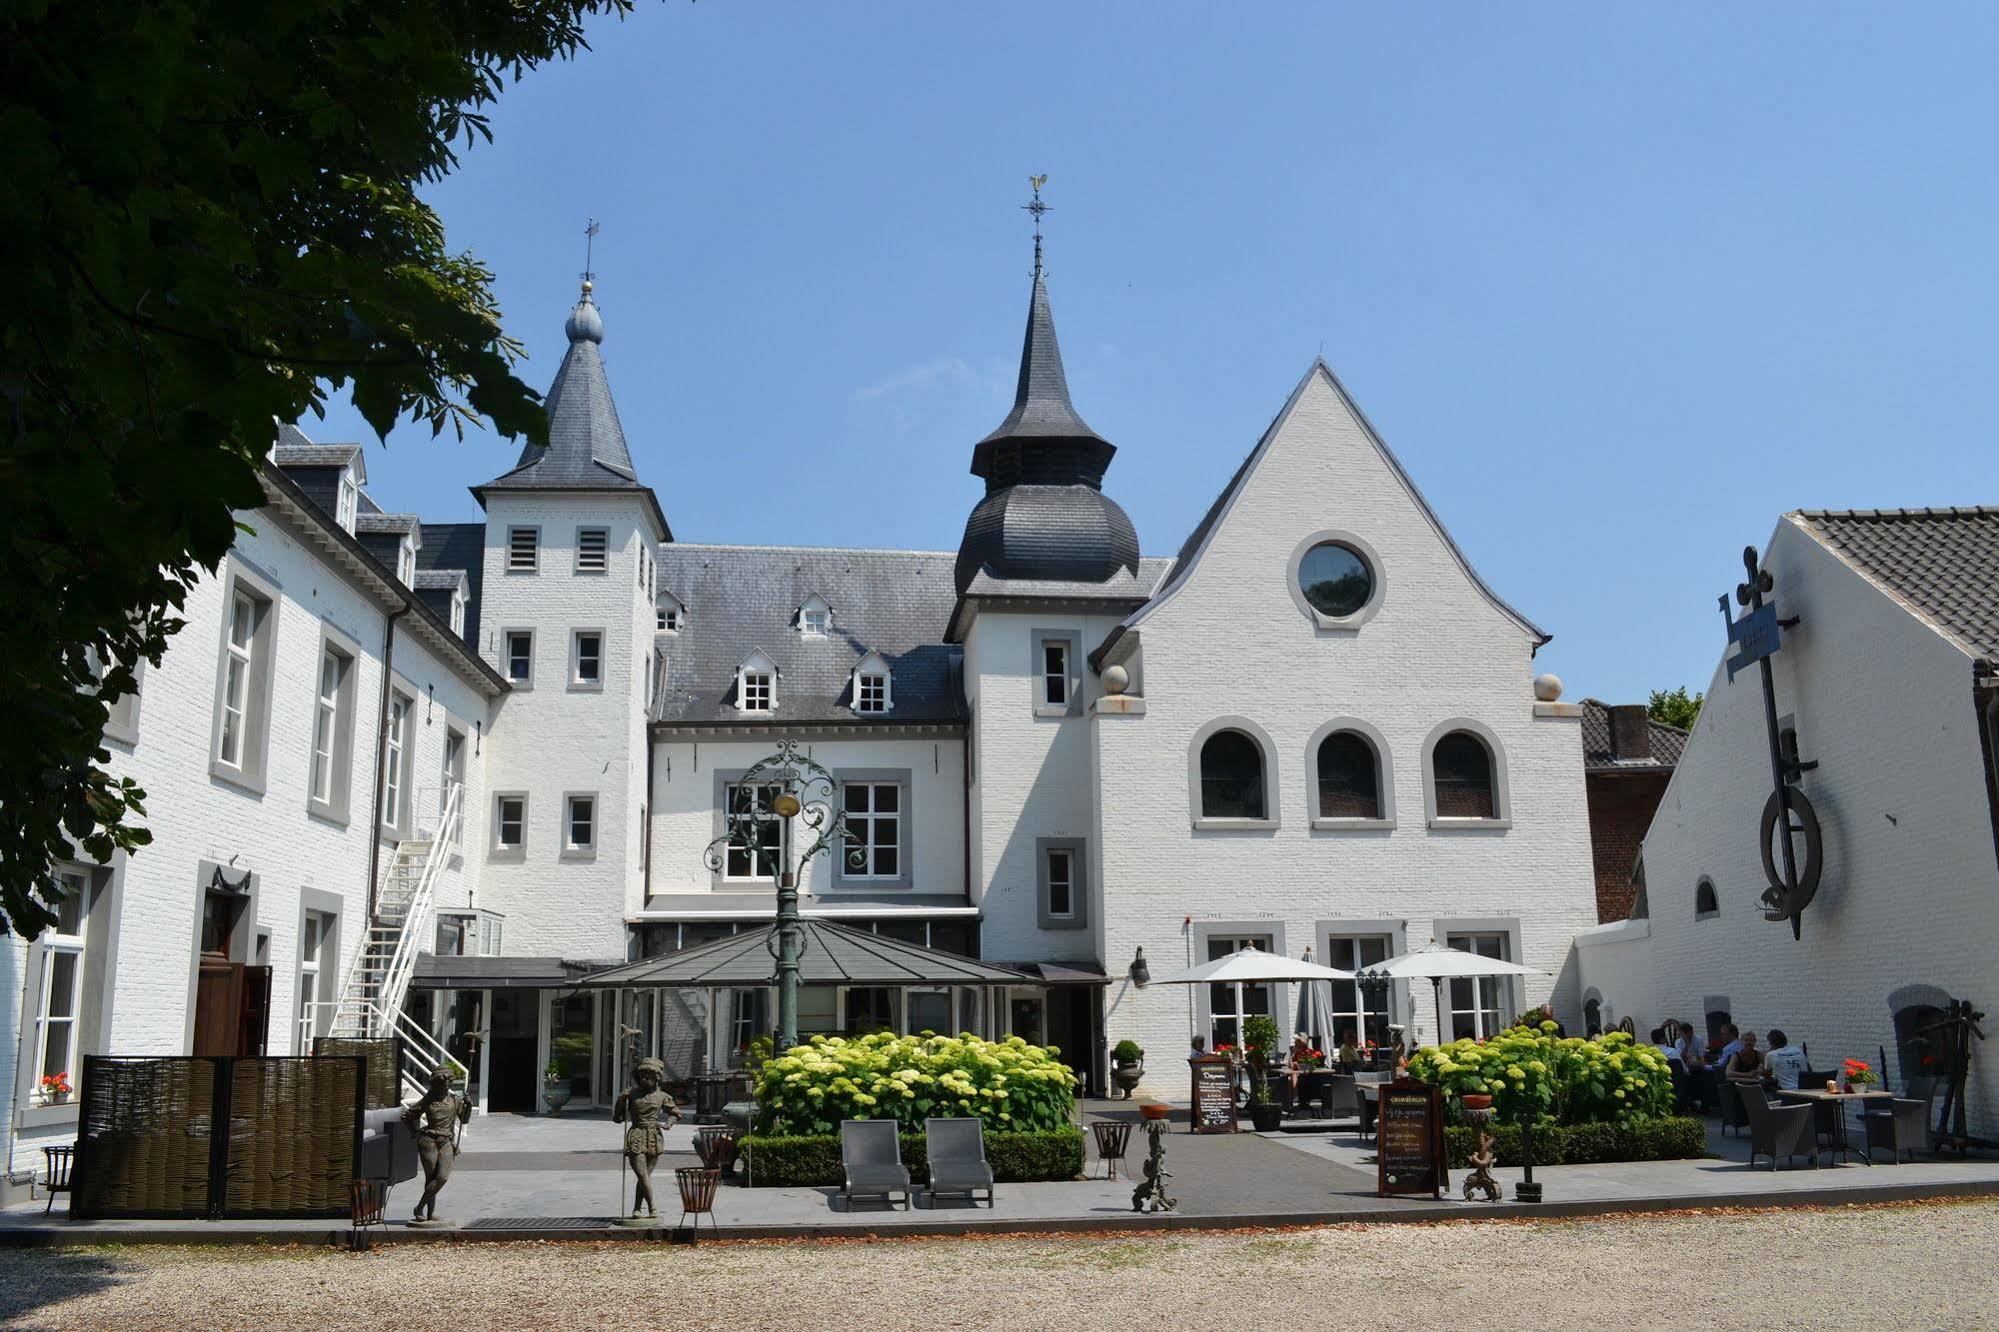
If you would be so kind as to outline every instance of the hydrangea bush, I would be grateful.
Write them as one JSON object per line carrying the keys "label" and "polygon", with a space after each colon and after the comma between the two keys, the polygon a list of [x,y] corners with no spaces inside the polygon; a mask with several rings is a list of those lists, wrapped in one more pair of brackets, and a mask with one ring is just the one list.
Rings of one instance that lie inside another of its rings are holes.
{"label": "hydrangea bush", "polygon": [[1675,1101],[1666,1057],[1648,1046],[1636,1045],[1628,1033],[1611,1032],[1594,1039],[1557,1037],[1555,1023],[1545,1020],[1537,1027],[1515,1027],[1483,1041],[1467,1039],[1416,1051],[1408,1060],[1409,1076],[1438,1086],[1455,1099],[1469,1093],[1493,1095],[1497,1121],[1511,1124],[1531,1110],[1539,1120],[1565,1125],[1643,1121],[1672,1115]]}
{"label": "hydrangea bush", "polygon": [[1016,1036],[994,1043],[972,1036],[899,1036],[881,1033],[852,1038],[816,1036],[765,1063],[756,1091],[761,1134],[820,1135],[835,1133],[841,1119],[891,1119],[915,1131],[930,1117],[978,1117],[994,1132],[1048,1131],[1071,1127],[1077,1078],[1059,1059],[1059,1048],[1035,1046]]}

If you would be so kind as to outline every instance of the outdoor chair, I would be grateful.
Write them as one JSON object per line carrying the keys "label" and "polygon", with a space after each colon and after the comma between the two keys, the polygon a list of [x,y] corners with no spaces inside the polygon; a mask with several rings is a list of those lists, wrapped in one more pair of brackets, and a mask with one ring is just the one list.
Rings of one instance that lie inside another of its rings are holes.
{"label": "outdoor chair", "polygon": [[1866,1110],[1862,1116],[1867,1138],[1867,1151],[1870,1162],[1877,1148],[1888,1147],[1894,1162],[1899,1164],[1905,1150],[1913,1160],[1916,1151],[1930,1151],[1929,1122],[1935,1087],[1934,1079],[1918,1077],[1910,1080],[1910,1097],[1892,1099],[1887,1108]]}
{"label": "outdoor chair", "polygon": [[855,1197],[881,1197],[886,1205],[893,1206],[894,1194],[901,1193],[905,1211],[911,1207],[911,1185],[909,1173],[901,1162],[896,1122],[890,1120],[843,1120],[840,1127],[841,1151],[844,1179],[840,1194],[850,1211]]}
{"label": "outdoor chair", "polygon": [[1746,1114],[1742,1089],[1745,1084],[1722,1078],[1715,1081],[1715,1102],[1719,1109],[1724,1133],[1733,1128],[1738,1129],[1751,1126]]}
{"label": "outdoor chair", "polygon": [[989,1208],[996,1206],[994,1194],[994,1174],[986,1158],[981,1120],[974,1118],[932,1118],[925,1121],[926,1153],[928,1158],[930,1205],[934,1208],[939,1195],[963,1196],[976,1204],[978,1191],[983,1190]]}
{"label": "outdoor chair", "polygon": [[1348,1074],[1332,1074],[1325,1095],[1325,1107],[1324,1114],[1327,1119],[1341,1119],[1351,1117],[1358,1121],[1363,1113],[1355,1076]]}
{"label": "outdoor chair", "polygon": [[45,1205],[45,1215],[52,1209],[54,1198],[58,1192],[67,1193],[71,1192],[71,1175],[74,1158],[74,1146],[43,1147],[46,1170],[45,1188],[48,1196]]}
{"label": "outdoor chair", "polygon": [[1751,1137],[1749,1167],[1753,1169],[1757,1156],[1770,1156],[1772,1172],[1777,1168],[1777,1158],[1783,1156],[1787,1163],[1798,1154],[1809,1154],[1815,1170],[1819,1164],[1813,1105],[1772,1105],[1763,1087],[1756,1083],[1740,1083],[1733,1088],[1738,1104],[1745,1113]]}

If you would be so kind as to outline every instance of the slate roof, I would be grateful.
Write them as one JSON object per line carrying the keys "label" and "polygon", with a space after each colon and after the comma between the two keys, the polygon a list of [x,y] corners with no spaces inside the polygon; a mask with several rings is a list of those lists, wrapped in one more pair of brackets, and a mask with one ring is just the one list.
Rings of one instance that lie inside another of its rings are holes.
{"label": "slate roof", "polygon": [[420,520],[416,515],[361,512],[357,514],[354,529],[357,535],[385,533],[404,535],[421,530]]}
{"label": "slate roof", "polygon": [[1037,268],[1034,274],[1014,404],[1006,418],[976,447],[972,471],[983,477],[982,461],[989,458],[997,441],[1026,438],[1087,439],[1105,442],[1080,416],[1072,404],[1043,273]]}
{"label": "slate roof", "polygon": [[1999,667],[1999,507],[1973,507],[1842,511],[1802,510],[1786,516],[1836,555],[1971,654]]}
{"label": "slate roof", "polygon": [[469,582],[469,577],[466,571],[461,569],[419,569],[416,575],[415,586],[416,590],[437,589],[449,591],[457,588],[463,582]]}
{"label": "slate roof", "polygon": [[[805,945],[800,958],[800,981],[809,984],[910,986],[940,984],[1034,984],[1034,978],[1012,969],[924,947],[830,922],[806,918],[801,925]],[[771,929],[740,932],[716,941],[595,973],[580,982],[585,987],[661,986],[695,988],[768,984],[775,974],[770,946]]]}
{"label": "slate roof", "polygon": [[[280,467],[344,467],[356,462],[363,454],[362,446],[352,443],[317,444],[290,442],[282,435],[274,459]],[[295,427],[287,426],[285,430],[298,440],[306,439]]]}
{"label": "slate roof", "polygon": [[483,523],[438,523],[426,525],[423,530],[424,541],[417,558],[419,587],[428,572],[462,572],[468,581],[469,587],[464,619],[464,639],[475,647],[479,641],[479,613],[483,581],[486,528]]}
{"label": "slate roof", "polygon": [[997,578],[982,570],[965,589],[966,596],[1009,597],[1090,600],[1142,600],[1149,597],[1172,567],[1172,560],[1165,557],[1141,557],[1137,571],[1121,568],[1109,579],[1099,582],[1068,581],[1048,579],[1017,579]]}
{"label": "slate roof", "polygon": [[[666,662],[665,681],[653,718],[667,724],[764,724],[778,727],[814,722],[888,724],[961,721],[966,716],[959,677],[960,651],[941,641],[955,601],[951,553],[852,549],[667,543],[658,547],[657,587],[687,608],[682,630],[656,637]],[[777,711],[767,715],[740,713],[734,704],[735,671],[752,652],[762,650],[779,669]],[[880,717],[854,714],[848,696],[851,671],[869,650],[878,652],[890,665],[892,710]],[[824,637],[805,637],[790,624],[797,607],[816,593],[832,606],[832,627]]]}
{"label": "slate roof", "polygon": [[1654,720],[1649,722],[1651,734],[1651,756],[1646,759],[1620,758],[1613,750],[1609,705],[1595,699],[1582,699],[1581,728],[1585,770],[1598,772],[1619,771],[1670,771],[1676,766],[1689,738],[1687,731]]}

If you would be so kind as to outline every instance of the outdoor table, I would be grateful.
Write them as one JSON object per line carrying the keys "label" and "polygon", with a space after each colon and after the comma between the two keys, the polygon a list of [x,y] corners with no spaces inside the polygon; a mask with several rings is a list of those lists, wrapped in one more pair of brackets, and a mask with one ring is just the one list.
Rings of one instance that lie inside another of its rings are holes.
{"label": "outdoor table", "polygon": [[[1832,1151],[1837,1152],[1842,1162],[1850,1160],[1850,1150],[1846,1125],[1845,1103],[1855,1102],[1863,1113],[1867,1101],[1875,1099],[1889,1101],[1894,1100],[1893,1093],[1886,1091],[1828,1092],[1821,1088],[1801,1088],[1795,1089],[1776,1089],[1775,1094],[1780,1098],[1814,1104],[1830,1104],[1835,1107]],[[1868,1165],[1873,1165],[1871,1154],[1864,1154],[1863,1158]]]}
{"label": "outdoor table", "polygon": [[1365,1137],[1372,1134],[1378,1119],[1379,1099],[1384,1083],[1372,1082],[1356,1082],[1356,1088],[1361,1099],[1361,1111],[1358,1131],[1361,1136]]}

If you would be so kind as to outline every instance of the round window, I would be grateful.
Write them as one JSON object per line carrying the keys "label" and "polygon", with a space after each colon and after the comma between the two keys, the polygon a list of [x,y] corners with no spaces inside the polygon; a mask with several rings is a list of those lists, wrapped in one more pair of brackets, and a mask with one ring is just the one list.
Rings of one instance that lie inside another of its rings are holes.
{"label": "round window", "polygon": [[1319,612],[1332,618],[1346,618],[1362,610],[1372,594],[1375,577],[1364,559],[1350,547],[1336,542],[1325,542],[1307,551],[1300,562],[1298,571],[1299,585],[1305,599]]}

